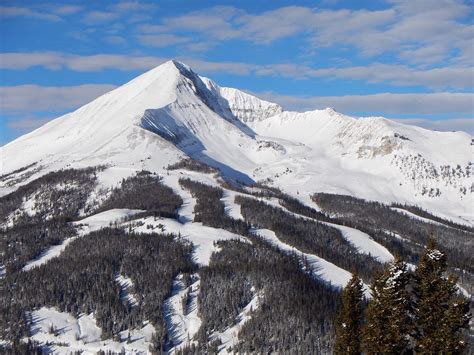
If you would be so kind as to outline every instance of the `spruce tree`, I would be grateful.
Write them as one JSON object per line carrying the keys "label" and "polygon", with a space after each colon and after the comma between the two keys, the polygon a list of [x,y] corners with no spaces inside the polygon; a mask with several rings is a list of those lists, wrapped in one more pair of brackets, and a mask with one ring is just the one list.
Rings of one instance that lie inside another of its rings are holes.
{"label": "spruce tree", "polygon": [[447,267],[445,254],[438,249],[434,240],[430,238],[428,245],[416,269],[414,290],[415,296],[415,318],[417,325],[417,353],[461,353],[466,345],[463,335],[464,329],[468,326],[469,318],[469,301],[457,294],[456,280],[453,276],[443,277]]}
{"label": "spruce tree", "polygon": [[361,354],[361,330],[363,318],[363,287],[362,282],[356,273],[354,273],[351,279],[342,292],[342,306],[339,314],[336,320],[336,333],[335,354]]}
{"label": "spruce tree", "polygon": [[380,274],[376,277],[371,286],[371,294],[372,298],[369,302],[366,315],[366,325],[364,331],[364,339],[363,343],[365,352],[369,354],[402,354],[410,351],[410,337],[413,328],[411,320],[411,303],[409,289],[410,275],[407,270],[407,266],[398,256],[394,261],[388,264]]}

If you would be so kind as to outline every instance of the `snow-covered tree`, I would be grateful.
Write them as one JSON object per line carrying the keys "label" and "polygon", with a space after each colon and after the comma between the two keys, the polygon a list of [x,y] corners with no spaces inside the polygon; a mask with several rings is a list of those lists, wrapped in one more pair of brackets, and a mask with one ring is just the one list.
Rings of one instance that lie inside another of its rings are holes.
{"label": "snow-covered tree", "polygon": [[367,354],[401,354],[407,352],[410,347],[410,343],[413,326],[410,312],[411,304],[409,288],[410,276],[406,265],[400,258],[396,258],[393,262],[387,265],[382,273],[376,278],[371,286],[371,292],[372,298],[369,303],[367,310],[366,319],[367,323],[364,330],[364,347]]}
{"label": "snow-covered tree", "polygon": [[431,238],[416,270],[414,291],[415,295],[415,318],[417,325],[417,352],[424,353],[461,353],[467,344],[463,337],[463,332],[469,323],[469,302],[457,294],[456,279],[451,276],[445,277],[446,267],[446,255],[438,249],[433,239]]}
{"label": "snow-covered tree", "polygon": [[361,354],[361,331],[363,319],[363,287],[362,282],[356,273],[354,273],[351,279],[342,292],[342,306],[339,314],[336,320],[336,333],[335,354]]}

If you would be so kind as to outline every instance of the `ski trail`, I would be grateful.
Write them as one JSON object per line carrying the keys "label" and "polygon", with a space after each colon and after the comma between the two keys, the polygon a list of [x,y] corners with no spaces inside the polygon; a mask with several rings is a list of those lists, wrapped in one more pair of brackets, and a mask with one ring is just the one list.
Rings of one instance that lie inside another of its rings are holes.
{"label": "ski trail", "polygon": [[263,292],[257,292],[252,299],[244,308],[239,314],[236,318],[236,323],[228,328],[221,332],[216,332],[211,335],[210,338],[211,341],[218,339],[222,342],[221,343],[218,348],[219,354],[223,354],[234,353],[231,349],[230,353],[227,349],[234,347],[239,341],[238,334],[242,327],[247,321],[251,319],[251,313],[259,307],[261,299],[263,296]]}
{"label": "ski trail", "polygon": [[[296,254],[306,259],[310,265],[312,270],[312,274],[317,278],[331,285],[341,288],[345,287],[353,275],[348,271],[339,267],[328,261],[315,255],[302,252],[298,249],[283,242],[279,239],[273,231],[266,229],[256,229],[251,232],[260,236],[283,251]],[[365,293],[368,295],[368,286],[364,284]]]}
{"label": "ski trail", "polygon": [[120,296],[121,300],[127,304],[131,307],[134,307],[138,305],[138,302],[135,296],[130,292],[133,287],[133,283],[131,279],[122,275],[118,273],[117,272],[115,279],[115,280],[119,285],[121,289],[121,293]]}
{"label": "ski trail", "polygon": [[172,292],[171,296],[164,302],[164,315],[172,348],[169,353],[174,353],[184,347],[194,342],[193,338],[200,328],[202,321],[198,314],[198,304],[197,299],[200,287],[200,280],[198,274],[192,274],[190,277],[191,284],[185,287],[182,273],[173,280]]}

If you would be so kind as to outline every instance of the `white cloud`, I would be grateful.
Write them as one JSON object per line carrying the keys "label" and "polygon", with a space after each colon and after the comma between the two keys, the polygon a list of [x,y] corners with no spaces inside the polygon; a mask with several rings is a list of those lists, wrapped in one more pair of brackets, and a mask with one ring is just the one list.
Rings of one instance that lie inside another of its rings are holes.
{"label": "white cloud", "polygon": [[58,111],[78,107],[115,88],[115,85],[103,84],[86,84],[82,85],[65,87],[47,87],[36,85],[0,86],[0,110],[5,114],[9,114],[23,112]]}
{"label": "white cloud", "polygon": [[[63,68],[81,72],[92,72],[108,69],[125,70],[147,70],[157,66],[170,59],[169,58],[148,56],[136,56],[116,55],[100,54],[88,56],[80,56],[50,52],[43,53],[0,53],[0,69],[22,70],[37,66],[41,66],[50,69],[55,70]],[[237,62],[216,62],[184,58],[178,58],[190,66],[198,72],[205,73],[227,73],[239,75],[249,75],[256,67],[255,65]]]}
{"label": "white cloud", "polygon": [[339,47],[350,46],[358,49],[362,55],[373,56],[389,52],[398,55],[402,60],[416,64],[427,64],[438,63],[448,57],[452,57],[454,50],[458,52],[455,56],[464,58],[469,46],[465,43],[472,40],[472,28],[464,19],[472,11],[472,7],[460,1],[439,0],[403,1],[391,1],[386,9],[378,10],[323,9],[300,6],[288,6],[255,14],[230,6],[220,6],[163,19],[159,24],[143,25],[138,29],[144,33],[162,33],[175,34],[184,30],[194,32],[195,36],[203,36],[202,40],[212,40],[223,41],[235,39],[241,39],[260,44],[268,44],[283,38],[298,35],[310,45],[311,49],[317,49],[323,47]]}
{"label": "white cloud", "polygon": [[7,121],[7,126],[12,129],[21,131],[23,132],[24,131],[28,132],[37,128],[43,125],[52,119],[53,118],[23,118],[21,119],[11,119]]}
{"label": "white cloud", "polygon": [[474,111],[474,94],[470,93],[455,93],[444,92],[440,93],[429,93],[425,94],[413,93],[407,93],[403,94],[395,93],[385,93],[369,95],[325,96],[318,96],[304,97],[281,95],[270,93],[257,93],[259,97],[281,104],[286,109],[300,111],[332,107],[338,111],[347,113],[356,112],[362,112],[372,115],[395,114],[451,114],[455,115],[464,114],[472,114]]}
{"label": "white cloud", "polygon": [[[458,89],[471,88],[474,84],[474,71],[472,67],[456,66],[427,69],[418,69],[402,65],[394,65],[377,63],[365,66],[315,68],[291,63],[259,65],[239,62],[217,62],[184,58],[178,58],[186,63],[196,70],[205,73],[225,72],[238,75],[248,75],[254,73],[261,76],[279,76],[297,79],[305,79],[316,78],[362,80],[367,82],[380,83],[388,83],[401,86],[423,86],[437,89],[448,88],[454,88]],[[108,69],[127,70],[145,70],[150,69],[168,60],[168,58],[148,56],[134,56],[103,54],[88,56],[80,56],[62,53],[46,52],[37,53],[0,53],[0,69],[21,70],[36,66],[40,66],[55,70],[62,68],[84,72]],[[157,46],[165,46],[174,41],[187,41],[183,38],[153,35]],[[111,36],[104,38],[120,43],[122,42],[120,36]],[[199,50],[200,44],[196,43],[197,47],[189,49]],[[207,43],[201,43],[205,48]]]}
{"label": "white cloud", "polygon": [[146,34],[157,33],[166,32],[168,31],[168,27],[161,25],[157,25],[145,24],[143,25],[139,25],[138,28],[139,32]]}
{"label": "white cloud", "polygon": [[102,10],[95,10],[87,12],[82,18],[82,22],[88,25],[96,25],[109,23],[120,18],[122,22],[133,23],[141,22],[150,19],[153,11],[158,8],[156,4],[152,3],[145,3],[138,1],[120,1],[108,6],[107,6]]}
{"label": "white cloud", "polygon": [[157,5],[153,3],[145,3],[138,1],[118,1],[114,6],[114,8],[118,11],[130,12],[131,11],[148,11],[157,8]]}
{"label": "white cloud", "polygon": [[425,128],[433,130],[444,131],[463,131],[468,133],[474,136],[474,118],[448,119],[435,120],[431,119],[421,118],[413,118],[409,119],[393,119],[395,121],[406,124],[419,126]]}
{"label": "white cloud", "polygon": [[20,70],[24,70],[33,67],[39,66],[55,70],[60,69],[64,65],[66,56],[58,53],[50,52],[39,52],[35,53],[0,53],[0,69]]}
{"label": "white cloud", "polygon": [[54,14],[34,10],[27,7],[5,6],[0,6],[0,17],[18,17],[33,18],[41,20],[50,21],[60,21],[61,19],[60,17]]}
{"label": "white cloud", "polygon": [[[179,30],[177,31],[187,30],[205,34],[210,39],[227,40],[240,37],[242,32],[238,29],[233,27],[232,21],[240,16],[245,14],[244,10],[240,10],[233,7],[223,6],[219,6],[205,10],[193,12],[187,14],[174,17],[169,17],[164,19],[161,28],[154,26],[155,29],[160,29],[160,32]],[[146,31],[147,27],[141,27]],[[151,29],[154,27],[149,27],[147,29]]]}
{"label": "white cloud", "polygon": [[117,45],[121,45],[127,43],[127,41],[124,37],[116,35],[109,35],[104,38],[105,41],[109,43]]}
{"label": "white cloud", "polygon": [[462,66],[454,67],[445,67],[429,69],[417,69],[402,65],[396,65],[377,63],[365,66],[347,67],[312,68],[308,66],[295,64],[272,64],[259,66],[256,70],[256,75],[267,76],[280,76],[298,79],[306,79],[318,77],[330,79],[342,79],[361,80],[374,83],[388,83],[403,86],[422,86],[439,89],[442,88],[469,88],[473,86],[474,80],[474,72],[472,67],[466,67]]}
{"label": "white cloud", "polygon": [[[295,35],[300,36],[302,48],[311,52],[323,47],[345,48],[350,47],[357,49],[360,55],[369,57],[387,53],[395,54],[401,61],[416,65],[431,65],[448,60],[466,64],[472,63],[472,38],[473,26],[468,20],[473,8],[467,2],[452,0],[394,0],[388,2],[385,9],[377,10],[334,9],[299,6],[288,6],[254,14],[232,6],[218,6],[174,16],[159,18],[158,23],[152,15],[159,6],[154,3],[145,3],[137,1],[123,1],[107,6],[102,10],[89,11],[83,15],[82,21],[90,25],[108,23],[118,19],[129,24],[140,22],[137,27],[140,43],[145,46],[161,47],[185,43],[191,38],[202,43],[213,43],[238,39],[260,44],[266,44]],[[84,9],[79,6],[55,4],[55,10],[49,5],[42,5],[41,11],[27,7],[1,6],[0,11],[1,16],[20,16],[53,21],[60,21],[58,14],[65,15],[76,13]],[[199,45],[198,50],[210,49],[211,45]],[[143,24],[146,19],[153,19],[153,23]]]}
{"label": "white cloud", "polygon": [[116,19],[120,16],[119,13],[111,11],[92,11],[88,13],[83,17],[82,21],[86,24],[92,25],[97,24],[109,22]]}
{"label": "white cloud", "polygon": [[51,6],[51,11],[60,15],[69,15],[74,14],[83,10],[83,8],[82,6],[72,5],[65,5],[61,6],[57,4],[53,6]]}

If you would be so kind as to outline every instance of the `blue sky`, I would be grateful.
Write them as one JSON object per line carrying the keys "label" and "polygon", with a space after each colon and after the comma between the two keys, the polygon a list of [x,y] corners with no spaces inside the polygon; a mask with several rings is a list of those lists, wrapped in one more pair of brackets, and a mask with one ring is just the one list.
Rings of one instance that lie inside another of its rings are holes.
{"label": "blue sky", "polygon": [[4,144],[52,119],[76,108],[147,70],[173,58],[183,61],[200,74],[211,77],[221,85],[239,88],[280,104],[286,109],[303,110],[330,107],[344,113],[359,116],[383,116],[434,129],[474,131],[474,75],[473,68],[474,48],[474,1],[432,0],[347,1],[328,0],[318,1],[190,1],[168,0],[152,2],[142,1],[60,1],[56,2],[2,0],[0,7],[0,144]]}

